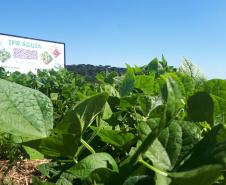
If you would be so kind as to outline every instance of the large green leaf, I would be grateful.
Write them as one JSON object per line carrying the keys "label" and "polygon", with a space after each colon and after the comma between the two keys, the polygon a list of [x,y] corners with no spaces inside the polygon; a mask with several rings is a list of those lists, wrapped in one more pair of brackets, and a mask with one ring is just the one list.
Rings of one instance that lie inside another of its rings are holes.
{"label": "large green leaf", "polygon": [[135,137],[132,133],[120,131],[118,130],[112,130],[100,129],[96,127],[91,126],[90,128],[95,131],[98,131],[98,135],[101,139],[103,141],[107,143],[112,144],[119,147],[124,147],[129,146],[134,142],[135,138]]}
{"label": "large green leaf", "polygon": [[121,97],[128,96],[133,89],[135,84],[135,76],[132,68],[127,64],[126,63],[127,67],[127,71],[125,77],[122,82],[122,85],[120,86],[119,93]]}
{"label": "large green leaf", "polygon": [[28,159],[35,160],[39,159],[43,159],[45,158],[43,154],[33,148],[25,146],[22,146],[24,151],[23,152],[23,157]]}
{"label": "large green leaf", "polygon": [[222,175],[221,170],[226,170],[226,141],[223,137],[221,140],[216,139],[220,131],[226,128],[222,126],[224,125],[219,124],[212,129],[194,148],[191,155],[189,157],[181,167],[177,169],[177,173],[169,173],[169,176],[176,178],[171,185],[181,184],[190,185],[188,184],[201,185],[211,185],[216,179]]}
{"label": "large green leaf", "polygon": [[53,132],[80,135],[85,132],[88,127],[93,122],[95,118],[102,110],[105,104],[108,99],[108,94],[109,93],[103,92],[88,98],[82,101],[78,104],[75,107],[75,108],[67,112],[61,121],[57,126],[56,128],[51,131]]}
{"label": "large green leaf", "polygon": [[72,173],[73,174],[78,178],[82,179],[83,180],[87,178],[90,174],[92,172],[96,169],[101,168],[108,168],[113,171],[118,172],[118,167],[115,161],[112,157],[112,156],[106,153],[97,153],[89,155],[85,158],[68,170],[67,171]]}
{"label": "large green leaf", "polygon": [[205,165],[205,166],[201,166],[192,170],[185,171],[181,172],[173,173],[169,173],[169,177],[173,178],[172,179],[172,181],[169,185],[208,185],[212,185],[218,178],[221,174],[222,165]]}
{"label": "large green leaf", "polygon": [[46,156],[59,156],[74,157],[75,154],[78,148],[77,143],[77,141],[75,137],[71,135],[63,134],[59,134],[57,135],[51,136],[44,138],[30,141],[22,143],[24,145],[35,149],[40,152]]}
{"label": "large green leaf", "polygon": [[193,121],[199,122],[206,121],[211,124],[213,123],[213,119],[214,103],[209,93],[203,92],[199,91],[201,92],[194,92],[189,94],[189,97],[187,101],[188,111],[188,112],[191,117]]}
{"label": "large green leaf", "polygon": [[[209,122],[212,126],[213,122],[216,122],[215,118],[221,115],[222,116],[226,111],[226,82],[225,80],[217,79],[214,79],[207,81],[201,86],[200,86],[198,90],[208,93],[209,93],[210,97],[212,98],[213,106],[211,114],[207,116],[211,116],[211,121]],[[208,110],[206,106],[204,110]],[[200,106],[202,105],[201,103]]]}
{"label": "large green leaf", "polygon": [[[188,152],[190,150],[192,153],[182,162],[178,166],[171,170],[171,172],[166,173],[166,176],[162,176],[161,174],[157,174],[157,178],[156,185],[161,185],[163,182],[168,185],[181,185],[179,184],[188,185],[210,185],[214,182],[222,175],[221,170],[226,170],[226,142],[225,137],[218,137],[220,132],[223,130],[224,134],[226,129],[222,125],[218,125],[212,129],[206,136],[193,147],[192,145],[185,145],[185,148]],[[161,163],[158,163],[158,161],[153,162],[155,167],[162,170]],[[186,142],[186,135],[184,138]]]}
{"label": "large green leaf", "polygon": [[218,96],[224,99],[226,99],[226,80],[218,79],[211,79],[213,80],[209,80],[202,84],[202,86],[200,86],[198,90],[210,93],[216,96]]}
{"label": "large green leaf", "polygon": [[198,66],[189,60],[184,57],[182,57],[182,64],[179,69],[179,73],[180,72],[189,76],[192,78],[196,88],[203,84],[207,79],[204,74],[199,68]]}
{"label": "large green leaf", "polygon": [[133,87],[140,89],[145,92],[149,93],[153,91],[154,85],[154,76],[146,75],[138,75],[140,76],[135,76],[135,86]]}
{"label": "large green leaf", "polygon": [[179,171],[185,171],[183,170],[193,169],[202,165],[211,165],[209,164],[216,165],[221,165],[226,166],[226,141],[223,137],[222,140],[217,140],[217,137],[220,130],[225,129],[220,123],[219,125],[215,126],[195,147],[193,150],[192,154],[189,158],[179,169]]}
{"label": "large green leaf", "polygon": [[53,126],[53,113],[51,100],[46,96],[40,92],[29,88],[23,87],[23,86],[0,79],[0,124],[1,130],[18,136],[34,138],[38,138],[45,137],[49,135],[49,131]]}
{"label": "large green leaf", "polygon": [[44,175],[47,177],[49,182],[53,182],[57,184],[69,185],[73,185],[76,178],[74,175],[66,171],[74,165],[74,163],[63,163],[55,162],[51,162],[49,163],[42,164],[38,166],[37,165],[38,170]]}
{"label": "large green leaf", "polygon": [[187,107],[188,105],[188,112],[191,117],[193,121],[198,122],[207,121],[212,127],[216,117],[220,115],[226,111],[226,100],[224,99],[206,92],[200,91],[196,92],[193,92],[188,94]]}
{"label": "large green leaf", "polygon": [[[150,160],[158,165],[162,169],[167,170],[171,170],[188,156],[197,142],[199,141],[200,131],[196,125],[190,122],[174,120],[168,127],[166,127],[156,139],[145,154]],[[138,131],[141,141],[144,141],[149,133],[156,127],[159,122],[159,118],[155,119],[151,119],[146,122],[147,123],[143,122],[139,124]]]}
{"label": "large green leaf", "polygon": [[176,115],[179,109],[179,107],[181,103],[181,96],[182,96],[177,84],[171,77],[167,77],[167,84],[166,82],[167,88],[167,103],[162,116],[158,124],[146,138],[139,147],[131,159],[131,164],[133,164],[137,162],[140,159],[141,155],[145,153],[152,144],[156,138],[162,131],[165,128],[172,122]]}

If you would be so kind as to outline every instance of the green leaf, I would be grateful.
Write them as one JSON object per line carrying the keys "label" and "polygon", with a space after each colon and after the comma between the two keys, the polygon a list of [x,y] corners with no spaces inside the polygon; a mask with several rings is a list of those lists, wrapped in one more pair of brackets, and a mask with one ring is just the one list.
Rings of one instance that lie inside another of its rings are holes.
{"label": "green leaf", "polygon": [[34,176],[30,177],[32,178],[33,185],[54,185],[54,183],[46,182],[40,180],[36,177]]}
{"label": "green leaf", "polygon": [[71,98],[72,95],[75,90],[75,88],[70,84],[71,85],[65,84],[67,85],[63,85],[62,90],[62,95],[67,99]]}
{"label": "green leaf", "polygon": [[153,107],[152,102],[152,101],[151,97],[144,95],[139,95],[137,101],[139,104],[142,110],[144,116],[149,116],[149,114]]}
{"label": "green leaf", "polygon": [[135,84],[135,76],[132,68],[127,64],[126,63],[127,67],[127,71],[124,80],[123,78],[123,82],[119,89],[119,93],[121,97],[128,96],[133,89]]}
{"label": "green leaf", "polygon": [[213,124],[213,119],[214,103],[209,93],[203,92],[197,92],[193,93],[190,93],[189,96],[188,101],[187,99],[188,112],[191,117],[193,121],[198,122],[206,121],[210,124]]}
{"label": "green leaf", "polygon": [[124,180],[125,182],[125,177],[124,177],[118,173],[114,171],[107,168],[100,168],[96,169],[90,173],[88,178],[84,180],[90,184],[94,184],[94,182],[99,184],[110,185],[118,185],[123,184]]}
{"label": "green leaf", "polygon": [[88,98],[82,101],[76,105],[74,109],[68,111],[63,118],[56,128],[51,131],[53,132],[60,133],[73,134],[80,135],[86,131],[86,130],[91,124],[94,120],[97,115],[101,112],[105,104],[108,99],[108,93],[104,92],[103,92]]}
{"label": "green leaf", "polygon": [[50,93],[50,99],[54,102],[56,102],[58,98],[58,93]]}
{"label": "green leaf", "polygon": [[211,185],[215,181],[222,175],[221,170],[224,170],[226,166],[226,141],[223,137],[219,141],[218,135],[221,130],[225,128],[221,124],[216,126],[208,133],[205,136],[194,148],[189,158],[177,171],[177,173],[169,173],[169,176],[176,178],[172,184],[183,184],[187,185],[191,184],[198,185]]}
{"label": "green leaf", "polygon": [[104,72],[103,71],[101,72],[95,76],[98,80],[104,83],[106,81],[104,81],[106,76]]}
{"label": "green leaf", "polygon": [[168,91],[167,98],[167,103],[163,114],[158,124],[153,130],[146,138],[139,147],[131,159],[131,164],[133,164],[140,160],[142,154],[144,154],[152,144],[156,138],[162,131],[165,128],[170,124],[176,115],[179,109],[179,107],[181,103],[180,98],[181,100],[181,93],[178,87],[178,85],[171,77],[167,77],[167,84],[166,82],[167,88],[167,93]]}
{"label": "green leaf", "polygon": [[[172,180],[167,173],[168,176],[165,176],[159,173],[155,173],[156,185],[164,185],[162,184],[167,185],[171,185],[170,182],[171,184]],[[156,169],[160,169],[162,168],[158,166],[158,163],[154,163],[153,161],[153,165]]]}
{"label": "green leaf", "polygon": [[[187,157],[190,153],[195,145],[199,141],[200,135],[200,131],[196,125],[190,122],[186,121],[180,121],[174,120],[170,125],[163,130],[159,136],[158,136],[145,154],[152,162],[158,164],[158,167],[165,170],[171,170]],[[143,143],[147,136],[157,125],[160,119],[156,119],[151,119],[144,123],[145,122],[140,123],[138,127],[138,131],[140,138]]]}
{"label": "green leaf", "polygon": [[109,104],[111,108],[114,108],[120,105],[120,98],[112,96],[109,96],[108,101]]}
{"label": "green leaf", "polygon": [[225,162],[226,156],[226,141],[223,137],[221,141],[217,140],[218,133],[223,129],[222,124],[215,126],[211,131],[207,133],[203,139],[197,144],[193,150],[192,154],[189,158],[179,169],[179,171],[182,171],[195,168],[204,165],[211,165],[209,164],[216,165],[220,165],[225,166],[226,164],[226,160]]}
{"label": "green leaf", "polygon": [[105,83],[107,84],[111,84],[112,85],[114,81],[114,77],[117,77],[118,75],[118,73],[114,71],[110,73],[104,80]]}
{"label": "green leaf", "polygon": [[118,73],[114,71],[109,74],[108,70],[107,69],[106,74],[103,72],[102,72],[95,76],[97,79],[105,84],[111,84],[112,85],[114,81],[114,78],[118,76]]}
{"label": "green leaf", "polygon": [[165,109],[165,105],[160,105],[158,106],[151,111],[149,117],[150,118],[157,118],[162,116]]}
{"label": "green leaf", "polygon": [[182,57],[182,64],[179,69],[179,73],[180,72],[187,75],[192,78],[196,88],[203,84],[207,79],[203,73],[196,64],[195,64],[189,60],[184,57]]}
{"label": "green leaf", "polygon": [[44,155],[33,148],[25,146],[22,146],[24,150],[23,153],[23,157],[28,159],[35,160],[39,159],[43,159],[45,158]]}
{"label": "green leaf", "polygon": [[143,70],[135,65],[134,72],[136,73],[141,71]]}
{"label": "green leaf", "polygon": [[137,99],[138,95],[137,94],[133,94],[133,95],[120,98],[120,109],[123,110],[127,111],[127,110],[132,108],[130,107],[132,107],[137,104]]}
{"label": "green leaf", "polygon": [[34,138],[38,138],[45,137],[49,135],[49,131],[53,126],[53,113],[51,100],[46,96],[40,92],[29,88],[23,87],[23,86],[0,79],[0,124],[1,130],[18,136]]}
{"label": "green leaf", "polygon": [[167,89],[166,82],[167,76],[169,76],[177,83],[179,90],[182,94],[183,95],[185,94],[185,90],[183,85],[179,77],[173,73],[169,73],[164,75],[163,76],[162,74],[158,80],[158,82],[161,92],[163,98],[166,102],[168,94]]}
{"label": "green leaf", "polygon": [[114,83],[119,86],[122,86],[123,82],[125,78],[125,76],[118,76],[114,77]]}
{"label": "green leaf", "polygon": [[58,134],[58,135],[51,136],[44,138],[30,141],[22,143],[24,145],[35,149],[40,152],[46,156],[57,156],[74,157],[75,154],[78,148],[77,143],[77,141],[75,137],[71,135],[62,134]]}
{"label": "green leaf", "polygon": [[162,61],[163,67],[166,67],[167,66],[167,62],[164,57],[162,53]]}
{"label": "green leaf", "polygon": [[102,110],[101,115],[102,119],[109,119],[112,115],[113,114],[111,108],[108,103],[107,101],[104,106],[103,111]]}
{"label": "green leaf", "polygon": [[48,163],[42,164],[38,166],[37,165],[38,170],[44,175],[47,177],[49,182],[53,182],[57,184],[69,185],[73,185],[76,178],[73,174],[69,173],[66,171],[74,165],[74,163],[63,163],[55,162],[52,162]]}
{"label": "green leaf", "polygon": [[103,120],[109,124],[109,125],[114,127],[118,125],[119,124],[119,120],[121,116],[122,111],[121,113],[121,111],[117,112],[114,112],[110,118],[109,119],[105,119]]}
{"label": "green leaf", "polygon": [[179,77],[184,87],[185,91],[186,94],[188,92],[194,90],[195,86],[191,77],[186,75],[187,74],[181,74],[183,73],[176,72],[175,74]]}
{"label": "green leaf", "polygon": [[78,178],[82,179],[83,180],[87,178],[90,174],[92,172],[96,169],[101,168],[108,168],[113,171],[118,172],[118,167],[115,161],[112,157],[112,156],[106,153],[96,153],[90,155],[85,158],[68,170],[67,171],[73,174]]}
{"label": "green leaf", "polygon": [[132,133],[120,131],[118,130],[110,130],[102,129],[95,127],[91,126],[90,128],[95,131],[98,131],[98,135],[101,139],[103,141],[107,143],[112,144],[119,147],[127,147],[131,145],[134,141],[135,140],[135,136]]}
{"label": "green leaf", "polygon": [[174,173],[169,173],[169,178],[170,176],[173,180],[171,184],[170,182],[170,185],[181,185],[179,184],[186,185],[212,185],[221,174],[222,165],[206,165],[205,166],[201,166],[197,168],[192,170]]}
{"label": "green leaf", "polygon": [[147,175],[143,175],[141,176],[132,176],[127,179],[123,184],[124,185],[155,185],[155,183],[154,179]]}
{"label": "green leaf", "polygon": [[213,80],[209,80],[204,83],[200,86],[198,90],[213,94],[214,95],[224,99],[226,99],[226,80],[218,79],[211,79]]}
{"label": "green leaf", "polygon": [[143,91],[149,93],[153,91],[154,85],[154,76],[146,75],[138,75],[140,76],[135,76],[135,88],[141,89]]}
{"label": "green leaf", "polygon": [[219,97],[206,92],[199,91],[197,92],[189,93],[188,96],[187,104],[188,108],[188,112],[191,117],[193,121],[197,122],[201,122],[206,121],[212,126],[216,117],[220,115],[226,111],[226,100]]}
{"label": "green leaf", "polygon": [[148,65],[148,70],[151,71],[156,71],[157,72],[159,67],[159,63],[157,58],[154,58]]}
{"label": "green leaf", "polygon": [[110,96],[117,97],[119,97],[119,94],[117,90],[111,85],[106,85],[103,87],[105,92],[108,92]]}

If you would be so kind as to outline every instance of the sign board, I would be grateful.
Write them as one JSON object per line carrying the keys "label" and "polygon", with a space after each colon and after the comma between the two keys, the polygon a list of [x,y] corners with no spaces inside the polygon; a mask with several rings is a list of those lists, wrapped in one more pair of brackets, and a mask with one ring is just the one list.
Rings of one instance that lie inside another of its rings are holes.
{"label": "sign board", "polygon": [[35,39],[11,35],[1,34],[0,32],[0,67],[3,67],[7,71],[11,72],[18,71],[22,73],[27,73],[30,71],[36,74],[38,69],[42,70],[45,69],[53,69],[57,70],[61,67],[64,67],[65,63],[65,45],[64,43]]}

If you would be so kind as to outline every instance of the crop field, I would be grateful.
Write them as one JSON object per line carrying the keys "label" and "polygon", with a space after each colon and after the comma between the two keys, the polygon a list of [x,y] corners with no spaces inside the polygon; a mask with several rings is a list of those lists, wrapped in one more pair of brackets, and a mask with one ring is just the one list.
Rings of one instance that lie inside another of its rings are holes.
{"label": "crop field", "polygon": [[24,74],[19,72],[9,73],[0,67],[0,161],[8,160],[9,162],[0,166],[6,169],[1,175],[1,184],[14,184],[6,179],[7,175],[15,163],[28,160],[45,160],[49,162],[37,164],[39,175],[31,176],[33,185],[49,185],[53,184],[74,185],[226,185],[226,124],[224,116],[226,109],[226,81],[222,79],[207,80],[205,76],[198,66],[186,58],[182,57],[182,64],[178,69],[168,65],[163,55],[161,61],[156,58],[145,66],[140,67],[127,65],[126,75],[120,75],[116,72],[103,71],[95,76],[100,83],[92,84],[86,81],[85,76],[77,75],[74,79],[74,73],[62,68],[58,71],[50,70],[38,71],[36,75],[32,73]]}

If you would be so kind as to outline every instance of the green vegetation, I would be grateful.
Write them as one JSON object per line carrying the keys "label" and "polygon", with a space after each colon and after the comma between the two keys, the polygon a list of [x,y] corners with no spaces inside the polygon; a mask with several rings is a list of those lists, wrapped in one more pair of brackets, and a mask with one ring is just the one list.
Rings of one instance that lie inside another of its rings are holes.
{"label": "green vegetation", "polygon": [[127,71],[125,75],[120,75],[116,72],[103,71],[96,75],[101,84],[93,84],[86,82],[85,76],[77,75],[74,79],[74,73],[62,68],[57,72],[53,70],[38,71],[37,76],[31,73],[23,74],[16,72],[9,74],[0,67],[0,111],[1,145],[5,144],[4,139],[9,137],[9,149],[14,146],[14,151],[18,152],[24,157],[32,159],[52,158],[50,163],[39,165],[37,169],[48,178],[48,182],[43,182],[33,176],[33,184],[42,184],[87,185],[91,184],[122,185],[148,184],[153,185],[200,185],[225,184],[226,156],[226,127],[224,115],[226,110],[226,80],[217,79],[207,80],[199,67],[183,56],[181,68],[177,69],[172,66],[168,66],[166,61],[162,55],[162,63],[156,58],[146,66],[133,68],[127,64]]}
{"label": "green vegetation", "polygon": [[49,53],[45,51],[45,52],[40,55],[40,59],[46,64],[49,64],[53,59],[49,54]]}
{"label": "green vegetation", "polygon": [[4,48],[3,50],[0,50],[0,61],[4,63],[4,62],[10,58],[11,58],[11,56],[9,52],[7,50],[6,52]]}
{"label": "green vegetation", "polygon": [[79,64],[77,65],[66,65],[65,68],[69,71],[73,71],[75,76],[78,74],[82,76],[85,76],[85,80],[88,82],[92,83],[92,84],[96,83],[101,84],[102,81],[98,78],[96,77],[100,72],[100,75],[106,74],[105,73],[107,70],[107,76],[109,71],[110,74],[112,72],[117,73],[116,76],[121,75],[126,73],[126,68],[122,68],[112,67],[110,65],[102,66],[103,65],[96,66],[88,64],[87,65],[83,64]]}

